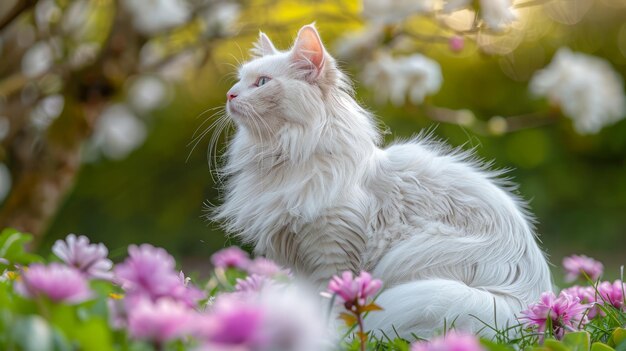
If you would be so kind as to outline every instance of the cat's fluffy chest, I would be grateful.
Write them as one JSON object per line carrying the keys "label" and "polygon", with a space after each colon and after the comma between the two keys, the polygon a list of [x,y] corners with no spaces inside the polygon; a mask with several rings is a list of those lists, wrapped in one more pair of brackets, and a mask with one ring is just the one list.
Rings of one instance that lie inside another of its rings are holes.
{"label": "cat's fluffy chest", "polygon": [[[340,160],[338,155],[323,152],[313,156],[303,163],[296,165],[258,157],[240,165],[229,180],[225,201],[216,215],[224,219],[228,231],[236,233],[242,240],[255,244],[255,252],[269,257],[300,272],[307,274],[320,281],[343,269],[358,270],[362,268],[372,204],[371,194],[363,190],[364,164],[355,165],[353,161]],[[229,156],[230,160],[244,160],[246,148],[233,147]]]}

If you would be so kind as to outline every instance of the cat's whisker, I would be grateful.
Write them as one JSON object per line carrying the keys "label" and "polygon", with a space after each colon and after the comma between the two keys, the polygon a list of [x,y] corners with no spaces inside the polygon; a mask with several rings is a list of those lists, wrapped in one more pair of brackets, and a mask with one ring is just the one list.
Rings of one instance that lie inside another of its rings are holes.
{"label": "cat's whisker", "polygon": [[246,60],[242,49],[240,45],[239,44],[235,42],[235,45],[238,47],[241,59],[234,58],[239,66],[241,66],[242,62],[244,62]]}
{"label": "cat's whisker", "polygon": [[207,161],[209,165],[211,172],[211,176],[215,183],[214,174],[221,183],[221,178],[219,175],[219,169],[220,164],[218,160],[218,147],[221,135],[224,129],[228,127],[230,123],[229,119],[225,119],[220,121],[220,123],[211,137],[208,147],[207,154]]}
{"label": "cat's whisker", "polygon": [[192,139],[194,139],[198,133],[199,130],[209,121],[214,117],[217,115],[219,119],[219,114],[225,114],[225,110],[221,110],[216,112],[215,112],[210,116],[208,117],[197,127],[192,135]]}
{"label": "cat's whisker", "polygon": [[220,123],[211,137],[208,148],[207,153],[207,160],[209,165],[211,178],[214,183],[222,183],[222,178],[219,171],[218,152],[218,148],[219,140],[223,130],[228,127],[230,123],[230,120],[226,115],[224,119],[220,119]]}
{"label": "cat's whisker", "polygon": [[[234,66],[237,70],[240,67],[245,60],[242,53],[240,53],[242,56],[242,58],[240,59],[236,57],[236,56],[231,53],[230,54],[231,58],[236,62],[236,66],[231,63],[230,64]],[[239,46],[239,48],[241,52],[241,48]]]}
{"label": "cat's whisker", "polygon": [[193,138],[187,145],[188,146],[193,145],[186,159],[186,163],[188,161],[193,153],[193,152],[198,145],[204,138],[207,134],[219,124],[221,120],[227,118],[225,114],[223,114],[215,121],[210,125],[202,132]]}
{"label": "cat's whisker", "polygon": [[[214,127],[216,123],[219,119],[223,118],[224,115],[221,115],[215,120],[206,128],[200,133],[194,132],[194,135],[192,136],[192,140],[186,145],[189,146],[193,144],[199,140],[197,139],[202,139],[203,135],[204,135],[209,131],[214,128]],[[211,119],[208,119],[202,123],[200,127],[199,126],[197,130],[208,121]],[[214,114],[214,116],[216,115],[218,114]]]}
{"label": "cat's whisker", "polygon": [[[231,84],[234,84],[238,79],[238,72],[236,71],[231,71],[223,76],[219,81],[220,84],[224,83],[225,80]],[[237,70],[238,69],[235,65],[231,64],[229,64]]]}
{"label": "cat's whisker", "polygon": [[200,118],[201,117],[205,114],[209,112],[214,111],[218,109],[224,109],[224,106],[220,106],[222,105],[214,107],[205,109],[204,111],[198,114],[195,118],[196,119]]}
{"label": "cat's whisker", "polygon": [[[230,67],[234,69],[235,70],[228,73],[227,74],[227,75],[238,74],[237,70],[238,71],[240,67],[240,65],[239,63],[235,64],[229,62],[225,62],[222,64]],[[233,58],[235,57],[231,55]]]}

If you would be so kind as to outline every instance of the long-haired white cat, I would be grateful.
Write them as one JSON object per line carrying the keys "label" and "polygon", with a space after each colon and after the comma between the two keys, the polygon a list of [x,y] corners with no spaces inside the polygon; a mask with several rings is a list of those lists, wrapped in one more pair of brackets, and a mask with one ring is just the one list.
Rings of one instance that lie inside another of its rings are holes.
{"label": "long-haired white cat", "polygon": [[428,336],[455,320],[455,328],[490,334],[483,322],[500,327],[514,322],[515,315],[543,292],[551,289],[551,279],[547,263],[535,240],[532,221],[524,209],[524,203],[511,193],[507,183],[497,178],[501,173],[489,171],[467,153],[449,148],[427,137],[420,137],[383,148],[373,116],[355,101],[350,83],[325,49],[315,28],[311,25],[301,28],[291,50],[279,52],[262,32],[254,51],[255,57],[240,68],[238,81],[227,94],[227,112],[236,123],[236,132],[227,152],[225,198],[214,217],[245,242],[254,244],[256,254],[267,256],[324,287],[331,276],[345,270],[368,270],[384,281],[384,289],[377,301],[385,310],[370,314],[366,319],[367,328],[393,334],[392,325],[401,336],[410,337],[411,333]]}

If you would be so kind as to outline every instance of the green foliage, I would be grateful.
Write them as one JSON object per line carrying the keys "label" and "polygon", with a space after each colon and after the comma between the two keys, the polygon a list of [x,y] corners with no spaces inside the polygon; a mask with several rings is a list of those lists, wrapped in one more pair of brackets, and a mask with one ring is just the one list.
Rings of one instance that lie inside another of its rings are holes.
{"label": "green foliage", "polygon": [[[626,330],[622,328],[617,328],[613,331],[610,343],[608,344],[599,341],[591,342],[592,338],[590,333],[586,331],[567,333],[561,341],[554,339],[546,339],[542,345],[533,346],[527,350],[530,351],[618,351],[626,348],[626,339],[622,338]],[[489,349],[489,351],[497,351],[495,350]]]}
{"label": "green foliage", "polygon": [[[74,350],[115,351],[147,351],[162,350],[183,351],[198,346],[191,342],[180,340],[161,345],[130,339],[126,329],[117,330],[111,327],[107,300],[119,298],[122,290],[109,281],[93,280],[89,283],[95,297],[82,303],[71,305],[53,302],[44,296],[26,298],[15,292],[14,285],[24,271],[13,265],[28,262],[44,261],[39,257],[25,252],[30,236],[13,230],[4,230],[0,236],[0,246],[9,262],[0,279],[0,350],[15,351],[69,351]],[[486,351],[626,351],[626,312],[611,306],[603,307],[603,314],[593,318],[583,331],[565,333],[562,339],[558,340],[549,335],[539,335],[518,325],[500,329],[489,326],[496,334],[493,338],[479,340]],[[412,343],[427,341],[416,336],[411,340],[402,339],[397,335],[376,335],[366,330],[362,332],[355,324],[361,313],[376,313],[381,308],[373,302],[359,308],[359,313],[350,316],[347,329],[335,349],[345,351],[409,351]],[[246,277],[245,272],[232,268],[215,268],[203,288],[211,296],[234,291],[237,281]],[[455,321],[444,323],[444,334],[454,329]]]}
{"label": "green foliage", "polygon": [[25,249],[27,244],[32,241],[32,235],[21,233],[17,230],[8,228],[3,230],[0,234],[0,258],[6,260],[6,262],[0,261],[0,271],[5,270],[8,266],[18,264],[24,265],[39,261],[41,261],[41,257],[28,252]]}

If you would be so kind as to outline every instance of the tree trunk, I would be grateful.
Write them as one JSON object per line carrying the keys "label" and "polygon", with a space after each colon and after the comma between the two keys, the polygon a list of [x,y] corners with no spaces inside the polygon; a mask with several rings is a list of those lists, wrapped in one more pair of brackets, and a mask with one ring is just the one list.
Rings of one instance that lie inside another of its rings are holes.
{"label": "tree trunk", "polygon": [[94,123],[101,111],[104,104],[96,99],[81,103],[72,102],[70,97],[66,97],[65,110],[53,123],[44,135],[29,128],[23,128],[13,138],[7,149],[7,154],[14,182],[11,190],[0,212],[0,228],[11,227],[35,235],[35,246],[46,231],[47,227],[73,186],[81,165],[81,150],[83,142],[91,135]]}

